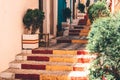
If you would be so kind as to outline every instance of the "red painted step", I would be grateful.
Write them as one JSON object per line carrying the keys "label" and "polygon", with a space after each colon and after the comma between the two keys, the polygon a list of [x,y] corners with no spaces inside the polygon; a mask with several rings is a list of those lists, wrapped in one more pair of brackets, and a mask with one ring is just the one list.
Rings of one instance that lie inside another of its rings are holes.
{"label": "red painted step", "polygon": [[72,77],[71,80],[89,80],[88,77]]}
{"label": "red painted step", "polygon": [[73,41],[69,40],[57,40],[57,43],[71,43]]}
{"label": "red painted step", "polygon": [[89,52],[85,50],[78,50],[77,53],[77,55],[85,55],[89,54]]}
{"label": "red painted step", "polygon": [[[50,61],[50,57],[43,57],[39,56],[41,57],[35,56],[27,56],[27,60],[30,61],[45,61],[49,62]],[[90,63],[91,59],[92,58],[87,58],[81,57],[76,59],[77,61],[77,63]],[[82,54],[82,53],[81,52],[81,54]]]}
{"label": "red painted step", "polygon": [[69,36],[79,36],[79,33],[81,32],[69,32]]}
{"label": "red painted step", "polygon": [[35,65],[29,64],[22,64],[21,67],[23,69],[32,69],[41,70],[45,70],[46,69],[46,65],[37,65],[33,64]]}
{"label": "red painted step", "polygon": [[[53,51],[55,50],[43,50],[33,49],[32,52],[32,54],[53,54]],[[90,53],[86,50],[77,50],[77,55],[85,55]],[[45,58],[47,60],[49,58],[46,57],[42,57]]]}
{"label": "red painted step", "polygon": [[33,49],[32,52],[34,54],[38,54],[36,53],[43,54],[53,54],[53,50],[37,50]]}
{"label": "red painted step", "polygon": [[40,80],[40,75],[36,74],[15,74],[15,79],[21,79],[34,80]]}
{"label": "red painted step", "polygon": [[69,30],[69,32],[80,32],[80,29],[72,29],[74,30]]}
{"label": "red painted step", "polygon": [[27,60],[40,61],[49,61],[49,57],[43,56],[27,56]]}

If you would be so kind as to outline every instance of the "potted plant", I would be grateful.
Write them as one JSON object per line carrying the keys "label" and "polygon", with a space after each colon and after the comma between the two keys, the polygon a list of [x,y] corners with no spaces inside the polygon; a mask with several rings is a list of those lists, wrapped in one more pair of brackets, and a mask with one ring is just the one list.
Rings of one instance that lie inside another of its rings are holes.
{"label": "potted plant", "polygon": [[87,10],[90,4],[90,0],[87,0],[86,3],[86,10]]}
{"label": "potted plant", "polygon": [[64,31],[63,35],[66,35],[67,36],[69,32],[68,33],[70,23],[71,13],[71,9],[67,7],[67,9],[66,7],[63,11],[63,16],[65,20],[65,22],[62,22],[62,27]]}
{"label": "potted plant", "polygon": [[107,4],[103,1],[98,1],[96,2],[90,6],[89,7],[87,13],[88,11],[88,16],[90,20],[91,23],[93,23],[93,21],[100,17],[110,16],[108,15],[110,15],[110,11],[108,7],[107,8]]}
{"label": "potted plant", "polygon": [[30,48],[30,49],[34,48],[38,48],[39,36],[40,35],[35,32],[41,28],[41,24],[43,23],[44,17],[44,12],[38,9],[28,9],[25,14],[23,18],[23,23],[25,26],[25,34],[23,34],[23,48]]}
{"label": "potted plant", "polygon": [[81,24],[85,25],[86,24],[86,20],[88,20],[84,17],[86,16],[85,11],[85,5],[79,1],[78,4],[77,8],[79,12],[78,13],[77,15],[79,19],[78,25],[83,25]]}
{"label": "potted plant", "polygon": [[66,20],[71,18],[71,9],[67,7],[67,9],[66,7],[63,11],[63,16],[65,19],[65,21],[68,21]]}
{"label": "potted plant", "polygon": [[85,9],[85,5],[83,4],[79,1],[78,6],[79,7],[77,7],[80,12],[82,13],[86,12],[84,11]]}

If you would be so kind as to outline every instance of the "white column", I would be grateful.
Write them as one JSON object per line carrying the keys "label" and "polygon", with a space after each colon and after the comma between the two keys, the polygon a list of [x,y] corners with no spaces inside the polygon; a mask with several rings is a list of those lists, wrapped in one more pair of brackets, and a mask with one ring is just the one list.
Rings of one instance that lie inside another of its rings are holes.
{"label": "white column", "polygon": [[58,12],[58,0],[53,0],[54,4],[54,36],[56,36],[57,30],[57,18],[58,14],[57,16]]}
{"label": "white column", "polygon": [[43,33],[50,33],[50,15],[49,17],[50,13],[50,0],[43,0],[43,10],[45,13],[45,17],[43,25]]}

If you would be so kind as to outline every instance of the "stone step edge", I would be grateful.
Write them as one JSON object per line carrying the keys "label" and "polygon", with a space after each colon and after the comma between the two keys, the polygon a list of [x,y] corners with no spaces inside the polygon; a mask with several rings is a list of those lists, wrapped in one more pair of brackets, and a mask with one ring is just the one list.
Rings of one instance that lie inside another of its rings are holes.
{"label": "stone step edge", "polygon": [[60,63],[67,63],[65,64],[70,63],[68,64],[73,63],[83,63],[81,64],[86,63],[90,63],[94,58],[95,60],[95,56],[85,55],[81,55],[74,57],[68,57],[54,56],[45,56],[47,55],[41,56],[24,56],[26,55],[22,56],[24,55],[18,55],[20,56],[16,56],[15,60],[18,61],[34,61],[39,62],[37,61],[42,62],[47,62],[51,63],[49,62],[53,63],[51,62],[57,63],[55,62]]}
{"label": "stone step edge", "polygon": [[93,56],[89,56],[85,55],[87,56],[83,55],[83,56],[71,57],[65,57],[67,58],[63,57],[53,57],[39,56],[17,56],[15,60],[18,61],[34,61],[39,62],[37,61],[44,62],[54,62],[55,64],[55,62],[59,63],[63,62],[61,63],[83,63],[81,64],[86,63],[88,63],[92,61],[92,60],[96,58]]}
{"label": "stone step edge", "polygon": [[[71,58],[75,59],[82,58],[94,58],[96,56],[94,55],[89,54],[81,55],[68,55],[70,54],[66,55],[60,55],[46,54],[39,54],[25,53],[22,53],[18,54],[15,56],[17,61],[17,58],[21,60],[27,60],[28,57],[42,57],[55,58]],[[23,58],[25,59],[20,59]]]}
{"label": "stone step edge", "polygon": [[88,42],[88,40],[84,39],[82,40],[75,39],[71,40],[57,40],[57,43],[74,43],[83,44],[87,44]]}
{"label": "stone step edge", "polygon": [[69,72],[63,71],[65,72],[57,71],[51,71],[37,70],[33,70],[19,69],[7,69],[7,70],[2,72],[1,74],[0,72],[0,77],[2,78],[9,79],[13,80],[11,79],[15,79],[15,74],[30,74],[43,75],[43,74],[46,75],[57,75],[55,76],[61,75],[65,76],[65,75],[69,77],[84,77],[88,76],[89,72],[90,71],[83,71],[85,72],[77,71],[67,71]]}
{"label": "stone step edge", "polygon": [[9,68],[22,69],[29,69],[44,70],[52,70],[52,71],[56,70],[60,71],[58,70],[63,71],[61,70],[66,71],[78,71],[76,70],[80,71],[84,71],[89,69],[90,65],[91,64],[78,64],[80,63],[74,64],[76,63],[72,64],[64,63],[60,63],[58,64],[57,62],[55,63],[43,62],[39,63],[41,62],[29,61],[14,61],[9,63]]}
{"label": "stone step edge", "polygon": [[56,50],[58,49],[54,50],[44,49],[45,50],[41,49],[43,50],[37,49],[33,49],[32,52],[32,54],[41,54],[39,53],[44,54],[48,54],[61,55],[67,55],[65,54],[69,55],[67,54],[72,55],[78,55],[85,54],[89,54],[89,51],[87,50]]}
{"label": "stone step edge", "polygon": [[62,62],[53,62],[39,61],[12,61],[8,64],[15,64],[13,63],[20,64],[26,64],[39,65],[44,65],[42,64],[47,65],[54,65],[52,66],[56,65],[60,66],[58,65],[63,66],[76,66],[80,65],[78,66],[82,67],[80,66],[85,67],[89,66],[90,63],[76,63]]}
{"label": "stone step edge", "polygon": [[[52,54],[54,50],[64,51],[62,50],[64,49],[53,49],[55,50],[51,49],[48,49],[44,48],[46,49],[41,48],[43,49],[37,48],[39,49],[31,49],[33,50],[29,49],[24,49],[23,48],[22,53],[36,53],[40,51],[43,52],[47,51],[52,53],[50,54]],[[83,52],[81,53],[85,52],[83,53],[87,52],[89,53],[89,51],[87,50],[71,50],[67,49],[69,50],[63,50],[66,51],[76,51],[78,53]]]}

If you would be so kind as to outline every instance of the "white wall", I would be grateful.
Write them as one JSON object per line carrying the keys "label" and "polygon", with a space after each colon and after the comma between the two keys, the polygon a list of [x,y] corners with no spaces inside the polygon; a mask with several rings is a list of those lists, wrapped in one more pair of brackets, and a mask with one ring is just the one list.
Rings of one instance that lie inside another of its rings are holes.
{"label": "white wall", "polygon": [[9,62],[15,59],[15,55],[21,52],[21,36],[23,32],[23,25],[22,20],[24,13],[25,12],[27,8],[38,8],[38,0],[0,0],[0,72],[8,68]]}

